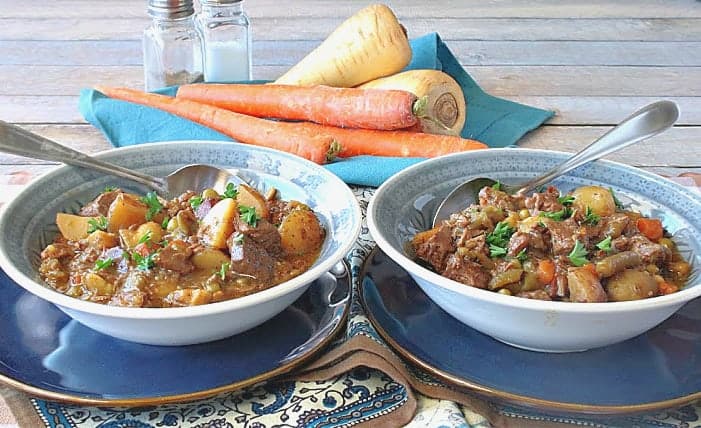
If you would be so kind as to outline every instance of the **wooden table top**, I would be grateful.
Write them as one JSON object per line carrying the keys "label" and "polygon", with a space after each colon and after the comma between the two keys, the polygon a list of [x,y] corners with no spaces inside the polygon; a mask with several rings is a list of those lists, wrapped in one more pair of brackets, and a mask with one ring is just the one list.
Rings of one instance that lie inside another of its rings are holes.
{"label": "wooden table top", "polygon": [[[413,38],[436,30],[472,76],[490,94],[557,111],[557,116],[519,141],[521,146],[573,151],[592,141],[634,110],[656,99],[676,100],[682,112],[678,126],[657,137],[609,156],[613,159],[670,176],[689,171],[701,172],[701,2],[689,0],[581,1],[499,1],[400,0],[388,2]],[[145,0],[102,1],[68,0],[34,3],[0,0],[0,118],[90,154],[110,147],[105,138],[79,115],[77,104],[79,89],[98,84],[143,87],[141,35],[148,22]],[[278,0],[255,0],[243,4],[251,19],[254,38],[254,78],[274,79],[313,48],[341,21],[370,2],[349,0],[328,1],[304,0],[282,3]],[[0,202],[9,199],[28,179],[55,167],[49,163],[0,154],[0,185],[10,190],[1,192]]]}

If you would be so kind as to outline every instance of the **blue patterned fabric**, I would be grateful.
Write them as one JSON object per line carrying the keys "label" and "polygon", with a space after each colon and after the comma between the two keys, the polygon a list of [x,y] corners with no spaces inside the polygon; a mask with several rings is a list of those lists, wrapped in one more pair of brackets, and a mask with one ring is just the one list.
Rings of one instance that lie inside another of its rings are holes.
{"label": "blue patterned fabric", "polygon": [[[34,406],[47,427],[104,428],[150,428],[173,427],[212,428],[245,427],[254,428],[287,427],[312,427],[316,428],[349,427],[395,411],[406,402],[408,396],[405,388],[383,373],[375,370],[360,367],[327,381],[276,381],[194,402],[126,409],[122,408],[73,406],[32,399]],[[489,405],[494,414],[512,421],[512,426],[519,426],[518,421],[561,423],[584,427],[694,428],[701,428],[701,401],[697,403],[653,414],[603,419],[594,419],[546,415],[509,406]],[[418,410],[408,427],[487,428],[492,426],[485,416],[459,404],[418,395]],[[347,257],[354,280],[354,295],[346,334],[347,338],[362,335],[386,347],[384,343],[366,317],[357,295],[358,277],[362,264],[374,245],[365,224],[355,247]],[[439,381],[419,369],[411,368],[411,372],[417,380],[426,385],[440,385]],[[371,188],[356,188],[354,190],[364,212],[372,192]]]}

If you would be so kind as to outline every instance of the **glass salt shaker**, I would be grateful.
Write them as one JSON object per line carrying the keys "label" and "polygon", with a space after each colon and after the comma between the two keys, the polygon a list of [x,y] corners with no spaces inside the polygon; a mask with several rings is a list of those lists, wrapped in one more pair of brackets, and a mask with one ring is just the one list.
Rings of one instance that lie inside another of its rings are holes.
{"label": "glass salt shaker", "polygon": [[251,35],[249,18],[243,9],[243,0],[201,0],[201,9],[198,15],[197,22],[203,38],[204,68],[204,81],[209,82],[243,81],[251,79]]}
{"label": "glass salt shaker", "polygon": [[150,91],[165,87],[202,81],[203,75],[202,40],[194,20],[194,8],[192,0],[149,0],[148,7],[148,12],[152,19],[151,25],[145,29],[143,39],[143,54],[145,81],[145,90]]}

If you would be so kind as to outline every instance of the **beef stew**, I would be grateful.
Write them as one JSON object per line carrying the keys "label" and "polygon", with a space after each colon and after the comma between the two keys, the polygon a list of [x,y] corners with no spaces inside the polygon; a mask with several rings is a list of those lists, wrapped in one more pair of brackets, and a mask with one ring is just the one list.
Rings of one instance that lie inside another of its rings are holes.
{"label": "beef stew", "polygon": [[507,194],[500,190],[498,182],[496,186],[481,188],[478,204],[474,204],[433,228],[416,234],[411,241],[412,250],[419,261],[444,276],[467,285],[508,295],[534,299],[579,302],[606,302],[636,300],[672,293],[683,287],[691,272],[691,265],[682,258],[674,242],[664,230],[661,221],[624,208],[611,190],[598,186],[583,186],[563,195],[553,186],[529,196]]}
{"label": "beef stew", "polygon": [[79,299],[110,305],[133,307],[174,307],[206,304],[245,296],[274,286],[299,275],[309,269],[319,256],[326,232],[313,210],[301,202],[280,200],[274,188],[264,194],[247,185],[234,186],[229,184],[223,195],[209,188],[201,193],[187,192],[171,200],[163,200],[152,192],[142,196],[115,189],[107,189],[79,211],[78,215],[58,213],[55,220],[60,233],[41,253],[40,275],[47,285],[59,292]]}

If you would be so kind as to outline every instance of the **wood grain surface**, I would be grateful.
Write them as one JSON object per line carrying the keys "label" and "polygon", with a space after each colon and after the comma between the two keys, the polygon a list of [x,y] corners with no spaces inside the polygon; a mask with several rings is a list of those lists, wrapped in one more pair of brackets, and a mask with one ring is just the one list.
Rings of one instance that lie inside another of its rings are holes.
{"label": "wood grain surface", "polygon": [[[388,2],[413,38],[436,30],[463,65],[487,92],[519,102],[557,111],[556,117],[522,139],[520,146],[575,151],[596,138],[634,110],[656,99],[671,99],[678,103],[682,111],[678,126],[666,133],[608,158],[672,176],[683,172],[701,172],[701,2],[691,0],[581,1],[447,1],[402,0]],[[141,33],[148,23],[145,0],[103,1],[97,7],[94,0],[55,0],[32,5],[11,0],[0,1],[0,118],[91,154],[110,148],[102,134],[84,121],[76,108],[80,89],[101,84],[143,87]],[[274,79],[317,45],[345,18],[370,2],[355,0],[296,0],[292,2],[257,0],[244,3],[252,22],[254,38],[254,78]],[[4,188],[0,202],[17,192],[27,180],[55,167],[49,163],[0,154],[0,183]]]}

